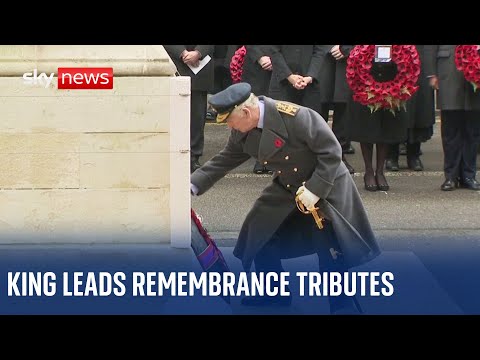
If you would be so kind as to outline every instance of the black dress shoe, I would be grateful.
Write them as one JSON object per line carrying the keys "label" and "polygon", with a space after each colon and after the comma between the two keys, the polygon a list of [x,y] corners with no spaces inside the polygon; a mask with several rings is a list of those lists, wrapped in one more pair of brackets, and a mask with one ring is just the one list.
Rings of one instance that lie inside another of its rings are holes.
{"label": "black dress shoe", "polygon": [[442,185],[441,186],[441,190],[444,191],[450,191],[454,190],[457,185],[456,181],[455,181],[451,179],[446,179]]}
{"label": "black dress shoe", "polygon": [[271,170],[259,162],[257,160],[256,162],[253,169],[253,173],[258,174],[273,174],[273,170]]}
{"label": "black dress shoe", "polygon": [[476,191],[480,190],[480,183],[475,180],[477,179],[471,178],[465,178],[459,182],[460,187],[465,188]]}
{"label": "black dress shoe", "polygon": [[242,298],[241,303],[242,305],[247,306],[265,307],[268,306],[279,306],[286,307],[291,305],[292,299],[292,295],[284,296],[279,295],[275,296],[262,296],[256,295],[254,296],[250,296]]}
{"label": "black dress shoe", "polygon": [[207,110],[206,117],[206,121],[214,121],[216,120],[217,112],[213,110],[209,110],[208,112]]}
{"label": "black dress shoe", "polygon": [[268,168],[269,167],[264,167],[264,173],[272,175],[274,171]]}
{"label": "black dress shoe", "polygon": [[[376,182],[372,184],[373,183],[367,183],[367,179],[365,175],[364,176],[364,186],[367,191],[376,191],[378,190],[378,186]],[[373,177],[373,180],[375,180],[375,177]]]}
{"label": "black dress shoe", "polygon": [[350,174],[354,174],[355,172],[354,168],[349,164],[345,157],[343,157],[342,160],[345,165],[347,168]]}
{"label": "black dress shoe", "polygon": [[256,161],[253,169],[253,173],[257,174],[261,174],[263,173],[263,169],[264,167],[260,162]]}
{"label": "black dress shoe", "polygon": [[344,148],[346,149],[342,149],[342,152],[345,154],[355,154],[355,149],[350,143],[349,145]]}
{"label": "black dress shoe", "polygon": [[190,170],[192,174],[195,170],[196,170],[201,167],[201,164],[200,164],[198,159],[192,159],[191,162]]}
{"label": "black dress shoe", "polygon": [[416,171],[423,171],[424,169],[423,165],[420,159],[421,158],[415,157],[417,158],[407,159],[407,162],[409,169]]}
{"label": "black dress shoe", "polygon": [[385,164],[385,168],[388,170],[393,171],[399,171],[399,166],[398,159],[387,159]]}
{"label": "black dress shoe", "polygon": [[379,174],[376,174],[375,177],[377,184],[377,186],[378,190],[383,191],[388,191],[390,188],[389,184],[388,184],[386,179],[384,175],[383,174],[379,176]]}

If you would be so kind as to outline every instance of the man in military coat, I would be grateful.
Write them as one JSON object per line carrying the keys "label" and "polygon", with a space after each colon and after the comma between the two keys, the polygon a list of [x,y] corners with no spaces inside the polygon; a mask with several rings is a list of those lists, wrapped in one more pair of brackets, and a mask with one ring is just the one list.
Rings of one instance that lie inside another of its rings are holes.
{"label": "man in military coat", "polygon": [[[252,157],[269,166],[274,172],[272,183],[265,188],[247,215],[240,232],[233,254],[241,260],[247,272],[254,263],[256,271],[283,271],[281,259],[303,256],[316,253],[319,258],[320,271],[345,271],[350,267],[362,264],[377,256],[380,251],[357,188],[342,159],[342,149],[331,129],[321,116],[314,110],[288,102],[278,101],[266,96],[256,96],[248,83],[238,83],[210,97],[209,103],[217,110],[217,122],[225,122],[232,129],[225,148],[204,164],[191,175],[192,194],[202,195],[229,172]],[[242,299],[242,304],[255,306],[274,305],[290,305],[292,298],[251,296]],[[352,297],[329,297],[331,313],[352,312],[359,311]],[[307,210],[318,208],[325,220],[323,230],[318,227],[313,216],[300,212],[295,201],[296,195]]]}

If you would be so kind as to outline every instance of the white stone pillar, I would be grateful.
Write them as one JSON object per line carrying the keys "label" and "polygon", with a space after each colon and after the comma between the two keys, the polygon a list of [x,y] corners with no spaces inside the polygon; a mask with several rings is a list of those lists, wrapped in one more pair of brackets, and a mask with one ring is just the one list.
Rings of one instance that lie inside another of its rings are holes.
{"label": "white stone pillar", "polygon": [[[0,244],[30,243],[164,243],[183,248],[190,246],[190,157],[189,150],[190,78],[175,77],[175,67],[162,45],[97,45],[89,46],[67,45],[2,45],[0,52]],[[68,90],[58,89],[57,71],[58,67],[112,67],[114,76],[112,90]],[[26,84],[22,75],[35,69],[38,73],[55,74],[50,86]]]}

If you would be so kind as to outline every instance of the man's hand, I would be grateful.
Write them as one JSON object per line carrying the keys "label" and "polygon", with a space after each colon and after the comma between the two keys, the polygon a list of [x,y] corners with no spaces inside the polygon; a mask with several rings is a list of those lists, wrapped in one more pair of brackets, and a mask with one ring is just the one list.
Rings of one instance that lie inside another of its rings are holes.
{"label": "man's hand", "polygon": [[304,77],[303,77],[301,82],[295,87],[298,89],[303,89],[307,87],[308,85],[313,83],[313,78],[310,76],[306,76]]}
{"label": "man's hand", "polygon": [[438,90],[439,88],[439,84],[438,77],[435,75],[434,75],[429,78],[429,83],[431,87],[435,90]]}
{"label": "man's hand", "polygon": [[312,210],[315,208],[315,204],[319,201],[320,198],[316,195],[310,191],[303,185],[298,188],[296,195],[299,195],[298,199],[301,201],[307,210]]}
{"label": "man's hand", "polygon": [[197,196],[195,195],[197,195],[199,190],[197,186],[191,183],[190,185],[191,195]]}
{"label": "man's hand", "polygon": [[290,74],[287,79],[294,88],[299,89],[303,80],[303,76],[296,74]]}
{"label": "man's hand", "polygon": [[258,61],[259,65],[261,66],[263,70],[270,71],[272,70],[272,65],[271,60],[269,56],[262,56]]}
{"label": "man's hand", "polygon": [[341,52],[340,49],[340,45],[335,45],[330,51],[332,55],[336,60],[340,60],[344,58],[344,56]]}
{"label": "man's hand", "polygon": [[201,55],[199,51],[198,50],[194,50],[192,51],[187,51],[183,53],[182,54],[182,61],[186,64],[192,65],[192,66],[196,67],[199,65],[199,61],[201,57]]}

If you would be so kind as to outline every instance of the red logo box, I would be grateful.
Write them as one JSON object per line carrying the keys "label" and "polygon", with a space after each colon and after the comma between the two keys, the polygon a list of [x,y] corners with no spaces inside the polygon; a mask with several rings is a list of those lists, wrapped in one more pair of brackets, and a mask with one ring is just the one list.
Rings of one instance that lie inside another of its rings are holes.
{"label": "red logo box", "polygon": [[87,67],[77,68],[58,68],[58,89],[88,89],[92,90],[103,89],[113,89],[113,68],[97,68]]}

